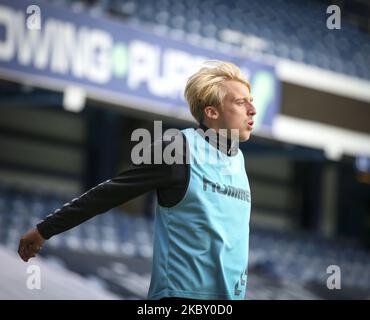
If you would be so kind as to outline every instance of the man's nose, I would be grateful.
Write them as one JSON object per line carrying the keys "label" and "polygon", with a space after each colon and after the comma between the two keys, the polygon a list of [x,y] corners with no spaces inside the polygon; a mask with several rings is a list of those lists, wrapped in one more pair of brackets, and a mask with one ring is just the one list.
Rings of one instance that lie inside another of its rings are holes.
{"label": "man's nose", "polygon": [[252,116],[256,115],[256,109],[252,103],[250,103],[247,107],[247,114],[250,115],[254,115]]}

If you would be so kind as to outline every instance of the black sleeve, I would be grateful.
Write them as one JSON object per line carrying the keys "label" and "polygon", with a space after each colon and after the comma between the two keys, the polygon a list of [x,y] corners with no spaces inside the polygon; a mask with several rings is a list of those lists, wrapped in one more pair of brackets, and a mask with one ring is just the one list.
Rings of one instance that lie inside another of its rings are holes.
{"label": "black sleeve", "polygon": [[[36,226],[42,236],[46,239],[70,229],[97,215],[105,212],[112,208],[117,206],[147,192],[162,187],[166,188],[170,187],[173,183],[178,184],[179,177],[173,167],[164,163],[162,164],[141,164],[137,165],[133,164],[128,168],[115,177],[97,185],[80,196],[67,203],[49,215]],[[153,155],[154,142],[145,152],[151,151]],[[164,148],[169,143],[164,143]]]}

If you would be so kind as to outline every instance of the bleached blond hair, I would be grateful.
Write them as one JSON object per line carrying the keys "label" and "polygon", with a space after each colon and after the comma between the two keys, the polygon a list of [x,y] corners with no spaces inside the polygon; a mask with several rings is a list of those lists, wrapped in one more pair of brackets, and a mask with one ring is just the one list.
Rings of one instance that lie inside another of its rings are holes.
{"label": "bleached blond hair", "polygon": [[203,67],[188,79],[184,93],[185,98],[188,104],[193,117],[200,123],[204,120],[204,108],[207,106],[213,106],[217,108],[220,108],[227,93],[226,88],[222,85],[225,80],[235,80],[245,84],[250,91],[250,85],[247,79],[243,75],[240,69],[235,64],[225,61],[211,60],[205,62],[206,67]]}

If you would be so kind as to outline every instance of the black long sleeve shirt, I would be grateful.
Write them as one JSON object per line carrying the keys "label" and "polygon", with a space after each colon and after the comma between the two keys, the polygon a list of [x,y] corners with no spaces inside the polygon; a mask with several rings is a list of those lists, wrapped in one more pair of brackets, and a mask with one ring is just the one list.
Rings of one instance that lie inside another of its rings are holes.
{"label": "black long sleeve shirt", "polygon": [[[188,161],[186,161],[186,140],[184,136],[184,139],[168,141],[164,140],[161,141],[162,151],[173,143],[179,143],[183,144],[175,150],[183,150],[183,160],[182,164],[154,164],[152,160],[150,164],[142,164],[138,165],[131,163],[129,167],[113,178],[99,184],[76,198],[65,204],[48,216],[37,225],[37,228],[44,239],[48,239],[56,235],[72,228],[97,215],[105,212],[111,209],[152,190],[156,190],[157,194],[158,202],[161,206],[170,207],[179,202],[183,197],[187,189],[190,173]],[[224,139],[220,139],[218,134],[214,137],[203,136],[207,142],[211,144],[229,156],[236,155],[239,146],[228,139],[225,144]],[[154,142],[143,152],[150,152],[150,156],[154,154],[154,149],[158,142]],[[205,131],[209,128],[201,124],[199,128]]]}

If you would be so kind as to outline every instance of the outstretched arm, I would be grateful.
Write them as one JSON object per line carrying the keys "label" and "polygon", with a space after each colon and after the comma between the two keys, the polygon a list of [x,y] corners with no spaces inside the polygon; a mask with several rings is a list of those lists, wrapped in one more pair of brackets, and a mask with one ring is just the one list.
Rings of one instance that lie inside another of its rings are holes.
{"label": "outstretched arm", "polygon": [[[41,248],[45,240],[49,239],[53,236],[70,229],[93,217],[130,200],[151,190],[163,187],[170,187],[173,180],[173,171],[170,165],[162,164],[150,164],[132,165],[115,177],[104,182],[94,187],[83,194],[79,197],[72,200],[50,214],[34,228],[23,235],[19,243],[18,253],[22,259],[26,262],[37,254]],[[151,144],[151,150],[155,146]]]}

